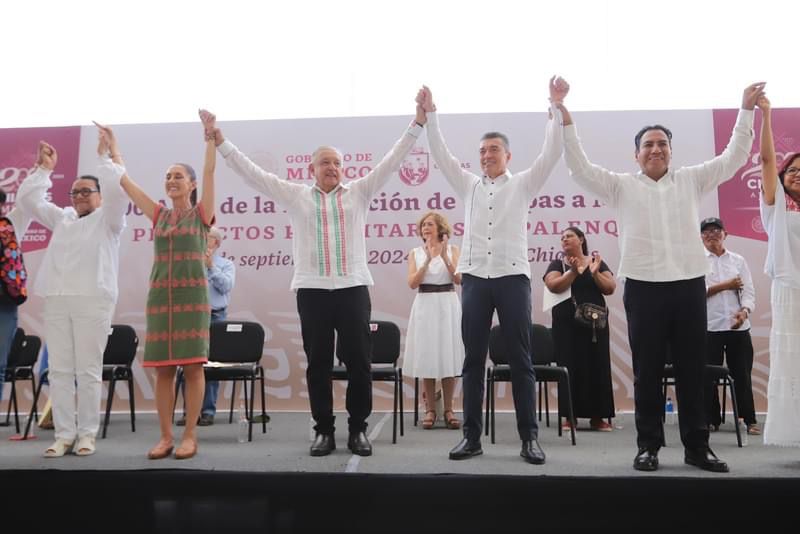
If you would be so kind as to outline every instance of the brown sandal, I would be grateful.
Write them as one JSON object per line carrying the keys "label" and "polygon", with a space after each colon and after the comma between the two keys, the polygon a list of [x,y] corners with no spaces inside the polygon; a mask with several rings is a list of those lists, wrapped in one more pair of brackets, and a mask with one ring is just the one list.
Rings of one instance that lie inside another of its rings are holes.
{"label": "brown sandal", "polygon": [[[431,410],[427,410],[425,413],[425,416],[422,421],[422,429],[431,429],[436,421],[437,415],[435,411]],[[432,417],[428,416],[432,413]]]}
{"label": "brown sandal", "polygon": [[449,429],[458,429],[461,427],[461,423],[459,419],[455,416],[453,410],[445,410],[443,415],[445,420],[446,426]]}

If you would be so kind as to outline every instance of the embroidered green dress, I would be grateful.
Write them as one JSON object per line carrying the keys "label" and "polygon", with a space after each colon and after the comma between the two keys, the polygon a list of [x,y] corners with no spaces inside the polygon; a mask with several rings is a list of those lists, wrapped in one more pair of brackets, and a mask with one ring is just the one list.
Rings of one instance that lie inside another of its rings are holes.
{"label": "embroidered green dress", "polygon": [[170,366],[205,363],[208,357],[210,312],[204,255],[206,250],[207,236],[210,226],[199,204],[189,210],[168,209],[159,205],[154,216],[154,258],[146,309],[147,329],[143,367]]}

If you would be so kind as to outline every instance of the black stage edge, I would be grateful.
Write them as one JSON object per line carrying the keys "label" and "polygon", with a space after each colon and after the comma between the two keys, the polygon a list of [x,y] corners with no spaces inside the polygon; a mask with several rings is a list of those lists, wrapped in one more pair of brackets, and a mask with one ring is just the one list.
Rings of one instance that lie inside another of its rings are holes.
{"label": "black stage edge", "polygon": [[774,528],[789,532],[796,528],[800,494],[800,479],[633,477],[576,477],[334,474],[298,473],[254,473],[182,470],[107,471],[7,470],[2,472],[4,527],[11,521],[29,531],[72,532],[206,533],[249,532],[280,533],[310,532],[355,533],[481,532],[624,531],[658,532],[686,528],[688,534],[699,528],[763,531]]}

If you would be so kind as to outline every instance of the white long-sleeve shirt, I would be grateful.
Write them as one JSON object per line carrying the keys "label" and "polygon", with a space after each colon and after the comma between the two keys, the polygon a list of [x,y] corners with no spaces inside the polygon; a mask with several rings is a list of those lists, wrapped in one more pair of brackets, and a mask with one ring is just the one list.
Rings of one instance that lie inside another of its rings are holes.
{"label": "white long-sleeve shirt", "polygon": [[729,143],[721,155],[701,164],[670,170],[656,182],[641,172],[635,174],[612,172],[589,162],[583,150],[574,125],[565,126],[565,159],[571,175],[580,186],[596,195],[617,210],[617,221],[619,228],[620,256],[619,277],[651,282],[686,280],[706,275],[709,269],[697,227],[700,218],[698,210],[701,197],[732,177],[737,170],[746,163],[753,141],[753,110],[740,109]]}
{"label": "white long-sleeve shirt", "polygon": [[61,208],[46,200],[46,191],[53,185],[50,179],[51,171],[40,167],[23,181],[17,193],[17,205],[27,214],[52,231],[52,236],[34,283],[34,294],[42,297],[59,296],[94,296],[108,298],[115,302],[118,295],[119,254],[120,236],[125,226],[125,214],[129,200],[118,182],[126,170],[105,157],[99,161],[97,172],[103,204],[90,214],[80,217],[72,206]]}
{"label": "white long-sleeve shirt", "polygon": [[364,231],[370,203],[374,195],[384,186],[399,167],[423,128],[414,123],[378,164],[364,177],[345,184],[341,183],[328,194],[315,185],[292,183],[262,169],[243,154],[234,144],[227,140],[217,148],[228,164],[249,186],[267,195],[286,208],[289,215],[294,236],[292,246],[295,268],[290,289],[309,288],[332,290],[374,284],[367,265]]}
{"label": "white long-sleeve shirt", "polygon": [[522,274],[530,279],[531,271],[527,256],[527,233],[528,207],[532,199],[542,187],[560,158],[562,151],[561,114],[559,110],[552,109],[554,117],[548,121],[542,152],[530,168],[517,174],[506,173],[493,179],[486,176],[481,177],[463,169],[460,162],[449,152],[438,125],[437,113],[428,113],[427,131],[431,152],[439,168],[458,196],[465,202],[465,228],[461,254],[456,271],[482,278],[490,278]]}
{"label": "white long-sleeve shirt", "polygon": [[[731,331],[735,314],[745,306],[752,313],[755,306],[755,292],[750,270],[745,260],[741,255],[727,250],[720,256],[706,249],[706,257],[710,267],[710,272],[705,279],[707,288],[740,276],[744,287],[740,290],[723,290],[707,298],[707,330],[715,332],[722,331]],[[750,329],[750,322],[748,317],[736,331],[746,331]]]}

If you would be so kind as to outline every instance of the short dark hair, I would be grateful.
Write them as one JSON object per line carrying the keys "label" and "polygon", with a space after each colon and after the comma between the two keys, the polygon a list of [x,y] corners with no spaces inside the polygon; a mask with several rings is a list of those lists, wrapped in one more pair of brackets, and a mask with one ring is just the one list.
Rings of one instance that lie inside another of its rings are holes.
{"label": "short dark hair", "polygon": [[508,137],[504,134],[500,132],[495,131],[491,131],[484,134],[481,138],[481,142],[490,139],[500,139],[502,142],[506,151],[510,151],[510,143]]}
{"label": "short dark hair", "polygon": [[786,187],[784,180],[785,174],[789,167],[791,166],[795,159],[800,158],[800,152],[796,152],[787,156],[782,165],[778,175],[780,183],[784,190],[787,195],[789,190]]}
{"label": "short dark hair", "polygon": [[0,189],[0,204],[4,204],[6,202],[7,196],[6,192],[4,190]]}
{"label": "short dark hair", "polygon": [[582,241],[582,252],[585,256],[589,256],[588,245],[584,232],[580,228],[573,226],[571,226],[562,231],[562,236],[566,231],[571,231],[577,235]]}
{"label": "short dark hair", "polygon": [[[189,164],[183,163],[178,162],[173,165],[178,165],[183,167],[186,171],[189,176],[191,181],[196,183],[197,179],[195,170]],[[190,202],[192,206],[197,205],[197,188],[195,187],[192,191],[190,195]]]}
{"label": "short dark hair", "polygon": [[643,135],[647,132],[653,130],[659,130],[665,133],[671,147],[672,132],[668,128],[664,126],[659,124],[649,125],[645,126],[639,130],[634,139],[635,143],[635,147],[637,152],[640,150],[640,142]]}
{"label": "short dark hair", "polygon": [[92,175],[82,175],[77,178],[77,180],[88,180],[93,181],[98,192],[100,192],[100,183],[98,178]]}

